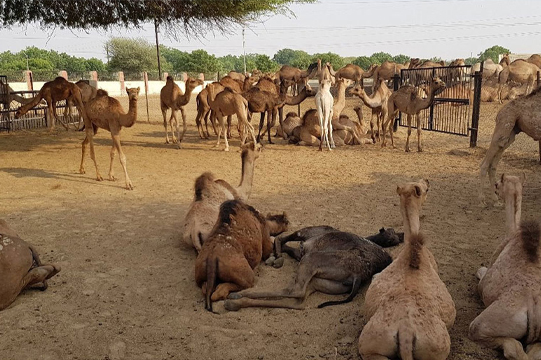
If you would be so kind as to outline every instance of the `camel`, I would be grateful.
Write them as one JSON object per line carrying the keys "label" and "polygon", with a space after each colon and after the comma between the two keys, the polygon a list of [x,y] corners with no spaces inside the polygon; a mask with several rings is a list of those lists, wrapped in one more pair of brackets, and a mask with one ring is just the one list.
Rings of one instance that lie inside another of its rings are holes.
{"label": "camel", "polygon": [[110,97],[106,91],[101,89],[97,91],[97,96],[88,103],[86,107],[86,114],[89,123],[85,122],[86,136],[82,143],[82,155],[80,169],[81,174],[85,173],[84,163],[86,150],[86,145],[90,142],[90,156],[94,163],[96,170],[96,181],[102,181],[103,179],[99,172],[94,152],[93,141],[93,137],[97,132],[99,128],[105,129],[111,133],[113,144],[110,154],[110,166],[108,178],[111,182],[116,180],[113,170],[113,163],[116,151],[118,151],[120,162],[124,171],[125,179],[125,188],[128,190],[133,190],[133,186],[126,169],[126,157],[122,150],[120,140],[120,132],[123,127],[130,127],[134,125],[137,119],[137,101],[140,88],[126,88],[129,101],[129,107],[128,112],[124,112],[120,103],[117,99]]}
{"label": "camel", "polygon": [[376,84],[380,81],[389,81],[396,75],[400,75],[402,69],[407,69],[409,65],[396,63],[389,61],[384,61],[380,66],[376,65],[375,68],[373,63],[372,67],[365,74],[365,78],[373,77],[373,83]]}
{"label": "camel", "polygon": [[[311,292],[318,291],[328,294],[337,294],[350,293],[346,299],[337,301],[331,301],[320,304],[319,308],[351,302],[359,291],[362,285],[389,265],[392,259],[381,247],[370,241],[351,233],[343,232],[327,226],[316,226],[302,229],[286,237],[275,239],[276,256],[280,258],[282,249],[300,261],[294,281],[287,287],[281,290],[268,291],[253,289],[244,290],[230,294],[225,303],[225,309],[232,311],[236,311],[244,307],[263,307],[304,309],[304,301]],[[301,241],[300,249],[289,248],[284,245],[290,241]]]}
{"label": "camel", "polygon": [[[174,81],[173,77],[168,76],[165,83],[160,92],[160,107],[164,121],[165,135],[165,142],[169,144],[168,128],[167,123],[167,110],[171,108],[171,115],[169,121],[169,127],[171,128],[172,136],[172,142],[177,143],[179,148],[187,129],[186,117],[184,107],[189,102],[193,90],[198,86],[204,85],[203,81],[199,79],[195,79],[188,77],[185,83],[185,93],[183,93],[179,86]],[[180,126],[176,114],[177,110],[180,110],[183,122],[183,131],[180,135]],[[177,137],[175,137],[175,131],[173,127],[173,123],[177,131]]]}
{"label": "camel", "polygon": [[234,71],[231,71],[226,75],[235,80],[242,81],[243,83],[246,77],[246,75],[245,74]]}
{"label": "camel", "polygon": [[288,113],[287,113],[285,118],[281,127],[278,127],[277,132],[277,136],[286,137],[290,137],[292,134],[294,129],[299,126],[302,126],[303,122],[296,112],[290,112]]}
{"label": "camel", "polygon": [[361,86],[357,86],[349,90],[350,95],[357,95],[367,107],[369,107],[372,111],[370,122],[370,127],[373,141],[375,144],[376,141],[374,129],[374,117],[375,115],[378,136],[377,140],[381,142],[381,137],[382,131],[381,127],[382,119],[382,107],[386,107],[389,98],[392,93],[384,82],[382,77],[378,83],[375,83],[374,91],[372,95],[369,97]]}
{"label": "camel", "polygon": [[251,193],[254,173],[255,160],[259,157],[261,150],[261,145],[252,142],[241,146],[241,159],[242,163],[240,184],[236,187],[234,187],[224,180],[219,179],[215,179],[211,173],[204,173],[197,178],[195,182],[195,193],[194,198],[188,209],[183,225],[183,239],[188,246],[194,247],[197,252],[201,251],[202,244],[206,241],[214,226],[218,217],[219,209],[220,204],[227,200],[231,200],[235,199],[244,201],[248,200]]}
{"label": "camel", "polygon": [[[541,359],[541,337],[538,324],[540,311],[541,295],[538,284],[541,280],[541,267],[539,245],[541,238],[539,222],[533,221],[520,222],[522,190],[523,179],[513,176],[502,175],[495,187],[496,192],[501,199],[505,201],[505,207],[508,231],[506,236],[493,255],[494,262],[488,269],[483,267],[478,270],[477,275],[479,279],[478,290],[481,298],[486,308],[474,319],[469,328],[469,338],[493,349],[501,349],[506,359],[520,360]],[[526,346],[526,353],[523,347]]]}
{"label": "camel", "polygon": [[283,65],[275,74],[275,79],[279,84],[285,80],[289,80],[291,83],[291,85],[296,84],[306,86],[308,79],[314,77],[317,65],[318,64],[314,63],[309,66],[307,70],[301,70],[297,68],[287,65]]}
{"label": "camel", "polygon": [[[16,101],[22,105],[26,105],[27,104],[33,100],[32,98],[26,98],[17,94],[8,84],[7,89],[7,103],[5,103],[8,108],[12,101]],[[3,95],[5,94],[0,94]]]}
{"label": "camel", "polygon": [[[247,116],[248,101],[241,95],[235,92],[231,89],[227,87],[217,95],[213,86],[208,86],[208,104],[213,112],[213,116],[218,120],[220,127],[218,131],[218,139],[215,147],[219,147],[220,137],[223,132],[225,144],[224,151],[229,151],[229,146],[227,138],[227,133],[225,123],[223,117],[228,116],[237,115],[239,126],[239,128],[248,128],[252,136],[253,142],[257,143],[255,136],[253,127],[249,122]],[[241,144],[246,140],[243,138]]]}
{"label": "camel", "polygon": [[28,288],[37,288],[41,290],[46,290],[48,286],[47,281],[61,270],[60,266],[55,264],[42,264],[35,248],[30,244],[19,237],[16,232],[9,227],[5,220],[0,219],[0,272],[3,276],[0,276],[0,311],[5,309],[13,303],[21,291]]}
{"label": "camel", "polygon": [[[86,105],[91,100],[96,97],[97,91],[95,87],[90,85],[88,80],[80,80],[75,83],[80,89],[83,105]],[[71,97],[66,100],[66,106],[64,110],[64,118],[68,117],[72,120],[72,117],[74,102]],[[82,121],[83,123],[83,118],[80,116],[79,120],[79,124],[75,125],[78,130],[81,126]]]}
{"label": "camel", "polygon": [[418,148],[419,153],[423,151],[421,141],[421,122],[419,116],[419,112],[424,109],[430,107],[434,100],[436,93],[445,88],[445,84],[438,76],[432,79],[429,88],[429,93],[427,98],[421,98],[418,94],[417,88],[411,85],[404,86],[395,92],[391,94],[388,100],[386,108],[382,108],[384,121],[383,128],[383,136],[382,147],[386,146],[386,130],[388,129],[391,135],[391,143],[394,148],[393,134],[392,127],[396,116],[399,110],[407,115],[408,133],[405,149],[406,153],[410,151],[409,145],[409,141],[411,133],[411,128],[412,116],[416,116],[417,126]]}
{"label": "camel", "polygon": [[541,68],[541,56],[538,54],[534,54],[530,56],[526,61],[535,65],[539,68]]}
{"label": "camel", "polygon": [[329,150],[335,147],[335,144],[332,135],[333,127],[332,129],[333,108],[333,98],[330,90],[331,82],[328,80],[322,80],[320,83],[315,99],[318,117],[322,134],[319,146],[319,150],[322,151],[322,146],[325,141]]}
{"label": "camel", "polygon": [[341,115],[340,118],[333,121],[333,136],[336,146],[353,145],[360,145],[372,143],[372,139],[367,135],[368,129],[363,123],[362,110],[360,107],[355,107],[354,110],[358,116],[359,122],[352,121],[347,115]]}
{"label": "camel", "polygon": [[269,215],[265,218],[254,208],[238,200],[228,200],[221,204],[216,225],[207,239],[203,244],[202,248],[195,262],[195,279],[198,286],[202,288],[202,292],[205,297],[205,309],[212,311],[212,302],[227,298],[230,292],[242,290],[254,286],[255,276],[253,270],[261,261],[267,259],[272,252],[273,244],[271,237],[286,231],[289,224],[286,214],[280,215]]}
{"label": "camel", "polygon": [[410,61],[409,68],[408,66],[409,69],[418,68],[424,68],[441,67],[445,66],[445,61],[441,60],[443,61],[436,62],[429,60],[421,60],[418,58],[412,58]]}
{"label": "camel", "polygon": [[363,360],[406,359],[419,359],[446,360],[450,351],[450,337],[448,331],[454,323],[456,312],[454,303],[445,285],[438,276],[438,267],[433,255],[425,245],[425,238],[420,231],[419,215],[429,188],[428,180],[415,181],[397,187],[397,192],[400,197],[400,207],[404,225],[404,246],[395,261],[373,279],[366,293],[364,305],[364,313],[369,322],[364,327],[359,338],[359,352]]}
{"label": "camel", "polygon": [[[496,167],[501,159],[503,152],[515,141],[515,136],[521,132],[525,133],[536,141],[539,141],[540,155],[540,164],[541,162],[541,91],[537,90],[527,96],[515,99],[506,104],[498,113],[496,117],[496,123],[489,148],[480,166],[480,200],[484,204],[484,179],[488,173],[490,184],[494,184],[496,176]],[[496,202],[498,197],[493,197]]]}
{"label": "camel", "polygon": [[46,82],[35,97],[29,102],[18,109],[15,115],[15,118],[19,118],[25,114],[39,103],[43,99],[48,103],[48,119],[47,123],[50,131],[54,130],[56,120],[59,120],[66,129],[67,131],[69,129],[67,124],[57,118],[56,109],[56,102],[70,98],[75,102],[79,114],[85,114],[85,108],[83,104],[81,92],[78,86],[68,81],[62,77],[57,77],[52,81]]}
{"label": "camel", "polygon": [[526,83],[527,85],[526,94],[529,94],[534,88],[534,83],[537,76],[537,72],[541,70],[534,64],[521,59],[519,59],[514,61],[502,70],[499,75],[498,82],[499,86],[498,91],[499,102],[503,103],[501,96],[501,90],[502,86],[509,80],[521,83],[522,84]]}
{"label": "camel", "polygon": [[[503,69],[503,66],[500,64],[495,64],[492,59],[488,59],[483,62],[483,71],[482,76],[483,80],[489,79],[494,77],[498,77],[500,73]],[[472,73],[474,73],[481,70],[481,63],[476,63],[472,68]]]}
{"label": "camel", "polygon": [[[210,107],[208,104],[208,91],[206,86],[196,97],[197,114],[195,119],[196,125],[198,129],[199,135],[201,139],[206,139],[210,137],[208,126],[208,121],[210,113]],[[203,119],[205,121],[206,133],[203,129],[203,125],[202,123]],[[212,125],[216,134],[217,134],[216,127],[215,129],[215,125],[211,120],[211,125]],[[222,91],[223,89],[219,90]]]}
{"label": "camel", "polygon": [[370,76],[364,76],[364,70],[358,66],[353,64],[348,64],[336,71],[334,75],[337,81],[343,78],[345,79],[349,79],[355,82],[356,86],[360,84],[362,79]]}

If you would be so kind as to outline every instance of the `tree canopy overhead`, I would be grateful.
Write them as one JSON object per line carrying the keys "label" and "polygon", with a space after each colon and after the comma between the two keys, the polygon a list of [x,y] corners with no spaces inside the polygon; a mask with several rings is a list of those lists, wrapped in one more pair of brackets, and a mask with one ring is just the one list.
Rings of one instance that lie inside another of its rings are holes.
{"label": "tree canopy overhead", "polygon": [[125,27],[139,27],[146,23],[155,21],[167,30],[174,34],[179,30],[188,35],[198,35],[206,30],[215,29],[226,33],[233,24],[245,24],[267,14],[278,13],[286,14],[291,12],[287,6],[293,3],[309,3],[315,0],[174,0],[72,0],[68,2],[43,0],[0,0],[0,27],[8,27],[14,25],[23,25],[29,23],[37,23],[43,27],[55,27],[77,29],[89,29],[93,28],[108,29],[118,26]]}

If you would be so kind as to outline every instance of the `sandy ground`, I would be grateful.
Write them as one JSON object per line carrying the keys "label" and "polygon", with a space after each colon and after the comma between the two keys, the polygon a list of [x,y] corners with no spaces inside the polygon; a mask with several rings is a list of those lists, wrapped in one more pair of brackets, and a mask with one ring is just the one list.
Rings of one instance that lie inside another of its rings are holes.
{"label": "sandy ground", "polygon": [[[138,123],[122,131],[122,142],[135,190],[125,191],[123,173],[117,159],[114,165],[118,181],[95,182],[92,161],[86,160],[87,175],[78,173],[83,133],[59,129],[51,135],[46,130],[26,131],[0,135],[0,213],[22,237],[38,247],[43,261],[61,264],[62,272],[50,281],[48,291],[24,291],[10,308],[0,312],[0,359],[359,359],[356,341],[366,321],[362,312],[365,290],[349,304],[317,310],[317,305],[334,297],[319,293],[310,296],[304,311],[276,309],[244,309],[239,312],[216,314],[205,311],[202,294],[194,281],[194,251],[181,245],[181,223],[192,197],[194,179],[205,170],[236,185],[240,178],[239,138],[233,139],[230,153],[211,148],[216,140],[199,140],[194,123],[195,99],[188,106],[189,129],[181,150],[165,143],[157,97],[150,99],[150,125],[146,120],[145,99],[140,97]],[[439,264],[440,274],[456,302],[457,318],[451,331],[452,345],[450,359],[503,359],[495,352],[481,347],[467,339],[468,325],[482,309],[474,274],[480,265],[485,264],[506,230],[502,208],[482,208],[478,201],[478,166],[488,146],[499,104],[483,104],[478,149],[469,149],[469,138],[424,132],[425,153],[404,153],[406,128],[397,131],[397,149],[382,149],[378,146],[349,147],[321,153],[315,149],[285,144],[281,139],[266,147],[257,162],[251,204],[264,213],[288,211],[292,230],[307,226],[326,224],[362,235],[374,234],[382,225],[402,229],[395,185],[422,177],[430,179],[431,189],[423,210],[422,229]],[[504,156],[498,173],[526,174],[522,218],[538,218],[541,210],[541,172],[538,164],[537,143],[521,134]],[[282,287],[290,281],[297,266],[289,257],[281,270],[259,265],[256,287]],[[108,132],[100,131],[95,139],[97,158],[103,175],[107,174],[111,141]],[[348,99],[346,111],[350,116],[359,99]],[[313,106],[313,99],[303,103],[304,108]]]}

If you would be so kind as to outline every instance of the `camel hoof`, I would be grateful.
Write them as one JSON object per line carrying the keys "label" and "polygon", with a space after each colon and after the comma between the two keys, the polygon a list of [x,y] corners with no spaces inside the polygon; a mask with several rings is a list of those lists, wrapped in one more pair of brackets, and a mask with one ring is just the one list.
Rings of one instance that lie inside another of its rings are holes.
{"label": "camel hoof", "polygon": [[85,174],[86,173],[84,168],[81,168],[79,171],[80,174]]}
{"label": "camel hoof", "polygon": [[118,179],[116,178],[112,175],[109,175],[109,176],[108,180],[111,181],[115,181]]}
{"label": "camel hoof", "polygon": [[410,152],[410,150],[411,149],[407,148],[406,147],[405,152]]}
{"label": "camel hoof", "polygon": [[418,152],[423,152],[423,149],[422,148],[418,148]]}
{"label": "camel hoof", "polygon": [[127,183],[125,188],[127,189],[125,190],[133,190],[134,188],[134,187],[131,183]]}
{"label": "camel hoof", "polygon": [[165,143],[168,144],[170,143],[169,139],[166,139]]}
{"label": "camel hoof", "polygon": [[227,300],[224,303],[224,308],[229,311],[237,311],[241,309],[241,307],[239,303],[238,305],[235,301]]}
{"label": "camel hoof", "polygon": [[274,256],[270,256],[265,262],[266,265],[269,266],[273,265],[276,259]]}
{"label": "camel hoof", "polygon": [[103,179],[99,174],[96,178],[96,181],[103,181]]}
{"label": "camel hoof", "polygon": [[236,292],[231,292],[233,293],[229,293],[228,298],[229,299],[235,300],[238,299],[242,298],[242,295],[240,293]]}
{"label": "camel hoof", "polygon": [[282,257],[278,258],[277,258],[272,265],[275,268],[281,268],[283,266],[284,262],[284,258]]}
{"label": "camel hoof", "polygon": [[229,152],[229,148],[225,148],[224,150],[225,152]]}

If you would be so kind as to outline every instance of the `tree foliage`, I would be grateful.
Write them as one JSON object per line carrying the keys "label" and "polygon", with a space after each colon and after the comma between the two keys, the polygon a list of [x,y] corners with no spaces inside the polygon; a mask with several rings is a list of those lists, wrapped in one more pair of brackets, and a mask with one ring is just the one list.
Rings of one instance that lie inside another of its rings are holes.
{"label": "tree foliage", "polygon": [[335,70],[339,69],[345,65],[343,58],[340,55],[330,52],[326,53],[318,53],[313,55],[311,59],[310,63],[316,62],[319,58],[320,60],[321,58],[322,64],[328,63],[327,62],[331,64]]}
{"label": "tree foliage", "polygon": [[311,63],[311,56],[307,52],[300,50],[294,50],[286,48],[280,50],[274,55],[273,59],[277,64],[282,65],[288,65],[302,69],[306,69]]}
{"label": "tree foliage", "polygon": [[108,68],[113,71],[123,71],[129,73],[138,73],[146,71],[154,71],[157,67],[157,60],[154,46],[144,39],[113,38],[105,43],[106,50],[110,57]]}
{"label": "tree foliage", "polygon": [[492,59],[495,63],[498,63],[500,53],[501,54],[506,54],[510,53],[510,50],[506,48],[496,45],[493,46],[478,54],[479,58],[479,61],[484,61],[488,59]]}
{"label": "tree foliage", "polygon": [[372,63],[372,59],[371,61],[370,57],[364,56],[360,56],[356,58],[352,63],[360,67],[365,70],[369,70],[368,69]]}
{"label": "tree foliage", "polygon": [[386,61],[393,61],[393,56],[388,53],[382,52],[379,52],[372,54],[370,57],[371,62],[380,65]]}
{"label": "tree foliage", "polygon": [[280,67],[278,63],[277,63],[268,56],[266,55],[257,55],[255,59],[255,65],[257,69],[263,72],[273,72],[277,71]]}
{"label": "tree foliage", "polygon": [[172,34],[178,31],[197,36],[210,29],[215,29],[227,33],[233,24],[243,24],[255,20],[264,15],[276,13],[291,13],[287,6],[292,3],[307,3],[315,0],[184,0],[180,1],[160,0],[143,0],[139,1],[129,0],[72,0],[68,2],[60,1],[26,0],[0,0],[0,28],[20,24],[37,23],[44,27],[54,27],[80,29],[90,29],[94,28],[109,29],[116,26],[129,28],[140,27],[144,24],[155,21]]}

